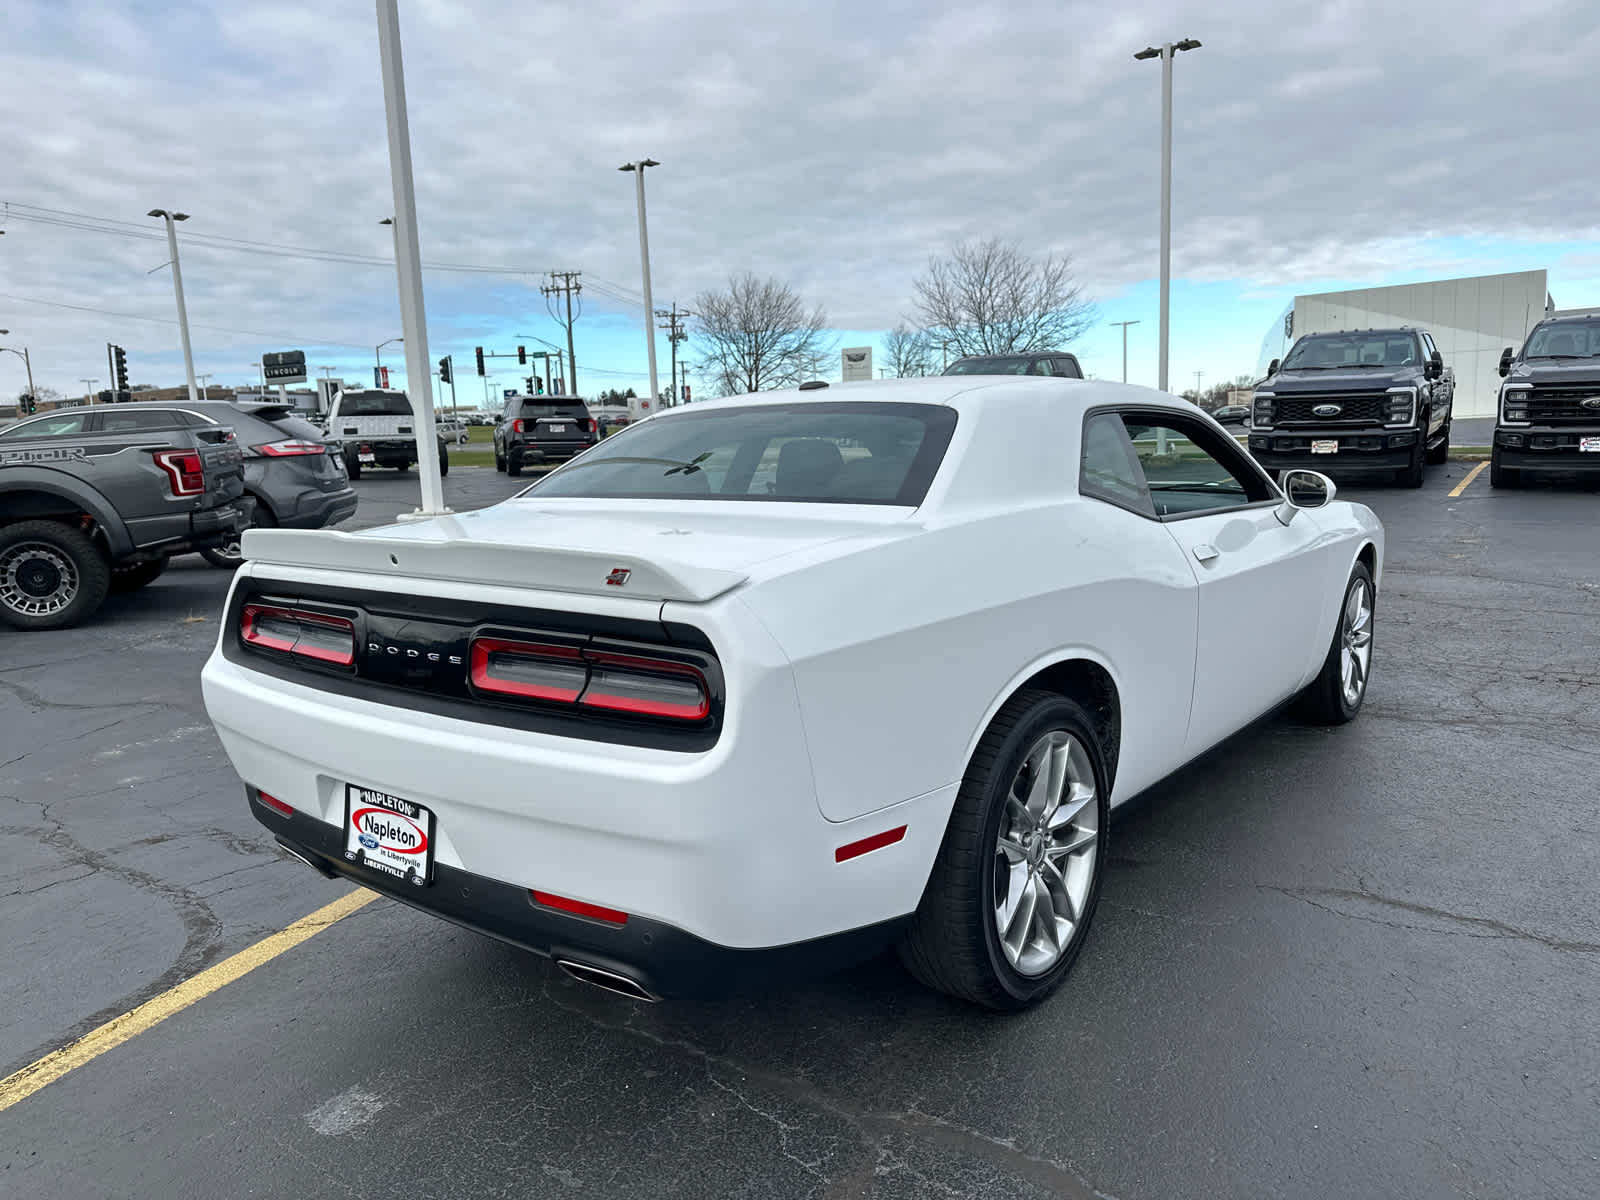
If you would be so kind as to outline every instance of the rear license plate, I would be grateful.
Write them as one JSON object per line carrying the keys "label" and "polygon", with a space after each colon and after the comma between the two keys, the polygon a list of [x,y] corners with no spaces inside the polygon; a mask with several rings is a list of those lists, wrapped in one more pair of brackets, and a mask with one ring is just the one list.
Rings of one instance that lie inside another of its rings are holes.
{"label": "rear license plate", "polygon": [[431,882],[436,822],[435,814],[424,806],[382,792],[347,784],[345,813],[346,859],[390,874],[420,886]]}
{"label": "rear license plate", "polygon": [[1312,440],[1311,445],[1311,452],[1315,454],[1337,454],[1339,447],[1338,440]]}
{"label": "rear license plate", "polygon": [[563,433],[567,432],[568,428],[566,424],[552,424],[547,427],[548,432],[555,433]]}
{"label": "rear license plate", "polygon": [[1600,437],[1580,437],[1579,442],[1579,452],[1589,452],[1600,453]]}
{"label": "rear license plate", "polygon": [[365,464],[371,464],[376,462],[375,454],[370,452],[365,452],[358,455],[358,462]]}

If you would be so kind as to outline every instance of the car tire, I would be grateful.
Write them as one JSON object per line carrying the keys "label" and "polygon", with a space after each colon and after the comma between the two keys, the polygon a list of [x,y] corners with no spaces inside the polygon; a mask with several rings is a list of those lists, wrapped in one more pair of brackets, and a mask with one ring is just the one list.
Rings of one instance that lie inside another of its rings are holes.
{"label": "car tire", "polygon": [[122,565],[110,565],[109,592],[115,594],[122,594],[134,592],[146,586],[164,573],[168,565],[168,558],[164,556],[159,559]]}
{"label": "car tire", "polygon": [[1521,480],[1521,473],[1519,469],[1503,467],[1498,447],[1493,447],[1491,451],[1490,468],[1490,482],[1491,488],[1502,489],[1508,489],[1520,486]]}
{"label": "car tire", "polygon": [[522,464],[520,460],[512,457],[507,457],[506,468],[507,474],[511,477],[517,477],[521,475],[522,469]]}
{"label": "car tire", "polygon": [[448,450],[446,446],[441,445],[439,453],[439,469],[441,477],[447,476],[449,469],[449,459]]}
{"label": "car tire", "polygon": [[362,467],[358,460],[347,456],[345,461],[347,477],[352,481],[359,481],[362,476]]}
{"label": "car tire", "polygon": [[503,473],[507,471],[507,463],[505,457],[496,450],[494,458],[496,471]]}
{"label": "car tire", "polygon": [[[1312,723],[1331,725],[1347,723],[1355,717],[1363,704],[1370,678],[1375,617],[1375,589],[1370,571],[1364,563],[1358,562],[1353,569],[1343,593],[1330,646],[1317,677],[1300,695],[1298,705],[1301,716]],[[1353,663],[1357,676],[1354,688],[1346,678],[1347,667]]]}
{"label": "car tire", "polygon": [[[1109,813],[1108,778],[1103,752],[1088,714],[1078,703],[1057,693],[1029,689],[1004,704],[985,733],[961,783],[946,832],[919,905],[897,952],[912,976],[933,989],[996,1010],[1018,1010],[1039,1002],[1055,989],[1070,970],[1091,925],[1102,878]],[[1036,783],[1041,767],[1061,766],[1058,789]],[[1049,917],[1039,914],[1048,901]]]}
{"label": "car tire", "polygon": [[1422,487],[1424,476],[1424,464],[1426,456],[1425,434],[1419,434],[1419,438],[1410,455],[1407,466],[1399,470],[1399,482],[1401,486],[1413,489]]}
{"label": "car tire", "polygon": [[[0,622],[23,631],[65,628],[79,624],[99,609],[109,589],[111,570],[105,555],[85,533],[64,522],[32,519],[0,528]],[[57,586],[42,592],[53,572],[57,577]]]}
{"label": "car tire", "polygon": [[206,562],[217,568],[234,570],[244,561],[241,548],[243,535],[247,528],[269,528],[277,526],[277,522],[271,511],[257,497],[249,525],[241,529],[231,542],[225,542],[221,546],[202,549],[199,553]]}
{"label": "car tire", "polygon": [[1427,463],[1433,465],[1440,465],[1448,461],[1451,439],[1451,421],[1447,419],[1442,432],[1439,444],[1428,451],[1426,458]]}

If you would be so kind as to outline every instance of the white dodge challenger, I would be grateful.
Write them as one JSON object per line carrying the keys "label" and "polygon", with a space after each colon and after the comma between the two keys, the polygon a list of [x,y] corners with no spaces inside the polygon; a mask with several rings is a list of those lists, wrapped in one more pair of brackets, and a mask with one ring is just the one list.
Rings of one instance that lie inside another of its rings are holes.
{"label": "white dodge challenger", "polygon": [[1086,380],[962,377],[805,387],[672,409],[623,430],[508,500],[486,509],[360,532],[251,530],[203,682],[205,703],[257,817],[296,859],[437,915],[552,958],[572,976],[639,998],[697,996],[751,978],[854,961],[892,945],[923,983],[986,1006],[1021,1009],[1058,986],[1081,948],[1097,904],[1112,809],[1287,700],[1328,724],[1353,718],[1367,688],[1384,537],[1380,521],[1314,471],[1287,472],[1279,486],[1209,416],[1161,392]]}

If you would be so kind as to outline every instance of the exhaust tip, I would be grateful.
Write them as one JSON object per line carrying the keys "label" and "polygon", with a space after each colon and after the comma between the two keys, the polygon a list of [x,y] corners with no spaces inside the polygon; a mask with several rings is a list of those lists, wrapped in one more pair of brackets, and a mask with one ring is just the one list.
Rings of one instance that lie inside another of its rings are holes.
{"label": "exhaust tip", "polygon": [[585,963],[564,959],[556,959],[557,966],[574,979],[629,998],[654,1003],[658,999],[636,981],[620,974]]}
{"label": "exhaust tip", "polygon": [[336,873],[330,869],[299,850],[279,839],[274,839],[279,849],[289,856],[309,867],[321,875],[330,879],[337,878]]}

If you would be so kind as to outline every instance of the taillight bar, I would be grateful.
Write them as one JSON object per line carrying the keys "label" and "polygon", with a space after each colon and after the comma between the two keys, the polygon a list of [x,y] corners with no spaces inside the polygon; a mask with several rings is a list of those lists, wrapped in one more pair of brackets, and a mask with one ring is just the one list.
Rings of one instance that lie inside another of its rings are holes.
{"label": "taillight bar", "polygon": [[567,704],[624,714],[692,722],[704,720],[711,713],[711,689],[704,672],[693,664],[642,653],[625,653],[495,637],[480,637],[471,641],[469,677],[474,690],[493,696]]}
{"label": "taillight bar", "polygon": [[253,449],[262,454],[274,457],[319,455],[327,453],[327,448],[324,443],[303,439],[289,439],[271,443],[256,445]]}
{"label": "taillight bar", "polygon": [[167,475],[174,497],[201,496],[205,491],[202,459],[198,453],[191,449],[161,449],[152,452],[156,465]]}
{"label": "taillight bar", "polygon": [[353,622],[345,618],[305,610],[274,605],[249,603],[242,610],[240,620],[240,638],[246,646],[340,666],[352,666],[355,656],[355,635]]}

